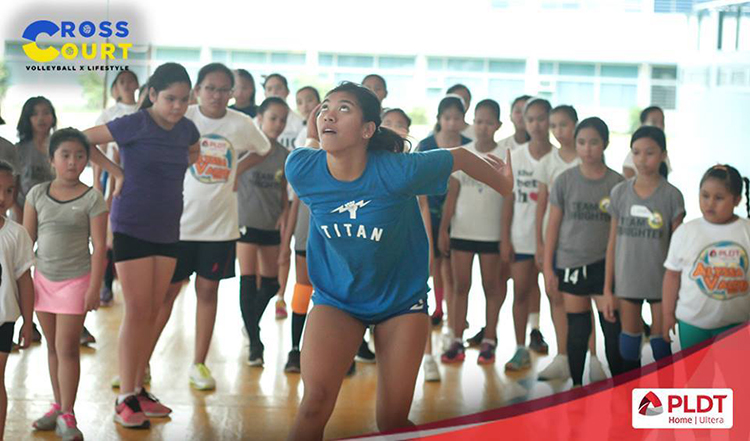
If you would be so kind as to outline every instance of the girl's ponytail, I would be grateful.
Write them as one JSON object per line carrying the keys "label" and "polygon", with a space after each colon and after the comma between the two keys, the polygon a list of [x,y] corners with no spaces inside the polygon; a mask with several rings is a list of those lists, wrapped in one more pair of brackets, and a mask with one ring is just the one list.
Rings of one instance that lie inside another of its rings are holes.
{"label": "girl's ponytail", "polygon": [[750,181],[747,177],[743,177],[742,179],[744,183],[745,188],[746,208],[747,215],[750,219]]}
{"label": "girl's ponytail", "polygon": [[375,132],[368,145],[368,150],[374,151],[375,150],[382,150],[394,153],[404,153],[406,146],[406,140],[395,132],[387,128],[380,126]]}
{"label": "girl's ponytail", "polygon": [[192,89],[192,84],[189,75],[184,67],[178,63],[168,62],[157,67],[152,76],[149,78],[145,92],[147,94],[142,103],[139,109],[146,109],[154,106],[150,99],[150,92],[153,88],[156,94],[168,88],[173,84],[178,83],[186,83],[189,89]]}

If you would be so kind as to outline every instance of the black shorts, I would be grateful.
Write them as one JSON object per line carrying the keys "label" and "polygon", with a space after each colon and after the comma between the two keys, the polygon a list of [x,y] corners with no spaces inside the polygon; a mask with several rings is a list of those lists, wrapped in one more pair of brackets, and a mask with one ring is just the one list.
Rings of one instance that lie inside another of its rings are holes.
{"label": "black shorts", "polygon": [[306,254],[306,250],[295,250],[295,255],[302,258],[307,258]]}
{"label": "black shorts", "polygon": [[246,227],[243,227],[241,231],[240,242],[253,244],[261,246],[275,246],[280,245],[281,242],[280,231],[272,230],[263,230]]}
{"label": "black shorts", "polygon": [[638,305],[642,305],[644,301],[648,302],[651,305],[657,304],[662,302],[662,299],[636,299],[632,298],[616,297],[620,300],[626,301],[630,303]]}
{"label": "black shorts", "polygon": [[236,241],[211,242],[193,241],[180,241],[178,247],[179,251],[175,271],[172,279],[172,283],[180,282],[186,280],[194,273],[206,279],[216,281],[233,277],[235,276]]}
{"label": "black shorts", "polygon": [[113,235],[113,255],[115,263],[120,262],[154,256],[161,256],[173,258],[177,258],[178,254],[178,242],[165,244],[152,242],[143,240],[124,234],[115,232]]}
{"label": "black shorts", "polygon": [[559,281],[558,287],[559,291],[571,294],[584,296],[595,295],[602,295],[604,289],[605,261],[603,260],[597,262],[579,267],[562,269],[556,269],[556,274]]}
{"label": "black shorts", "polygon": [[14,322],[4,322],[0,327],[0,352],[5,353],[10,353],[12,348],[14,331]]}
{"label": "black shorts", "polygon": [[450,249],[453,250],[481,254],[499,254],[499,241],[479,241],[459,239],[450,239]]}

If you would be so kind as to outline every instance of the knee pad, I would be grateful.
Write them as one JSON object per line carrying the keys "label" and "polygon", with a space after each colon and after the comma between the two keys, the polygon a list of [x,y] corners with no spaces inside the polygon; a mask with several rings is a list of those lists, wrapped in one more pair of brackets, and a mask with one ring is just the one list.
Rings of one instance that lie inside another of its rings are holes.
{"label": "knee pad", "polygon": [[641,347],[641,342],[642,338],[640,334],[635,335],[622,332],[619,339],[620,353],[623,359],[633,361],[640,359]]}
{"label": "knee pad", "polygon": [[650,341],[650,345],[652,349],[655,360],[659,360],[668,356],[672,355],[670,342],[668,342],[659,335],[652,335]]}
{"label": "knee pad", "polygon": [[313,292],[313,287],[309,285],[301,284],[295,284],[294,289],[292,300],[292,311],[297,314],[301,314],[302,315],[307,314],[310,300]]}

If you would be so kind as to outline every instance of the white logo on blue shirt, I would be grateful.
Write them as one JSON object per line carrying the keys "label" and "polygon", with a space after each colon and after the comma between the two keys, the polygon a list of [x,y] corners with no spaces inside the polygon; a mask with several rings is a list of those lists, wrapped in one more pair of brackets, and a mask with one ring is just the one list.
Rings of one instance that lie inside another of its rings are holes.
{"label": "white logo on blue shirt", "polygon": [[346,203],[331,211],[331,213],[340,213],[349,212],[350,218],[351,220],[357,219],[357,210],[365,206],[371,202],[371,201],[364,202],[363,200],[357,201],[359,202],[351,201]]}

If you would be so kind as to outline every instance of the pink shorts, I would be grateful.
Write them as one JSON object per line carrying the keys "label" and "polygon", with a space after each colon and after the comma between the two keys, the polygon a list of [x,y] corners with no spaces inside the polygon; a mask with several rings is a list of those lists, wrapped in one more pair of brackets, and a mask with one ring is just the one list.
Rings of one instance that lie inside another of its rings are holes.
{"label": "pink shorts", "polygon": [[81,315],[85,313],[85,296],[90,284],[91,275],[89,273],[74,279],[70,279],[56,282],[48,280],[40,272],[35,270],[33,279],[35,292],[35,300],[34,307],[36,311],[60,314],[68,314]]}

